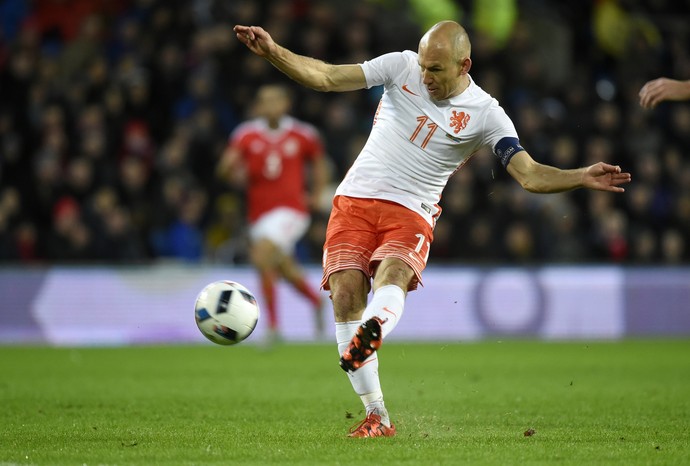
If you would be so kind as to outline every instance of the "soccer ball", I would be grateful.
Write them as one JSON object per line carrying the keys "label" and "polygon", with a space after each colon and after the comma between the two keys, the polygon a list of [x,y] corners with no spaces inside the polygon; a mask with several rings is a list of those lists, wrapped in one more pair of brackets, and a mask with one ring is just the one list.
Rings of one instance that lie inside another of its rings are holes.
{"label": "soccer ball", "polygon": [[234,345],[248,338],[255,328],[259,317],[259,307],[253,293],[239,283],[225,280],[213,282],[202,289],[195,301],[195,318],[197,326],[203,335],[213,342],[222,345]]}

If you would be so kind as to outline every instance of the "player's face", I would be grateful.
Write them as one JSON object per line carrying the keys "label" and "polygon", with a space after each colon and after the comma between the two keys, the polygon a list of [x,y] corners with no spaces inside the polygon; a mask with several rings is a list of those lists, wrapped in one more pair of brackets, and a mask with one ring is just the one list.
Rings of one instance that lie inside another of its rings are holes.
{"label": "player's face", "polygon": [[457,95],[462,82],[461,74],[462,68],[459,62],[453,60],[452,55],[447,48],[433,47],[428,45],[420,46],[418,56],[424,84],[432,99],[437,101],[444,100]]}
{"label": "player's face", "polygon": [[256,101],[256,106],[257,114],[271,121],[274,121],[279,119],[289,111],[290,101],[285,92],[280,89],[268,86],[259,91]]}

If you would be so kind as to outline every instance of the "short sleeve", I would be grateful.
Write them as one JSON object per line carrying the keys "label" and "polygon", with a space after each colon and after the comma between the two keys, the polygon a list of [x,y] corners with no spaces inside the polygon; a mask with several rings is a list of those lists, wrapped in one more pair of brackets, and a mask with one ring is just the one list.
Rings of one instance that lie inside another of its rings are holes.
{"label": "short sleeve", "polygon": [[409,61],[411,58],[410,54],[414,52],[406,51],[404,52],[393,52],[379,56],[371,60],[366,61],[360,65],[365,75],[367,86],[369,88],[380,85],[388,85],[393,82],[396,76],[407,72],[409,68]]}
{"label": "short sleeve", "polygon": [[244,141],[249,133],[249,129],[247,123],[242,123],[232,131],[228,138],[228,146],[239,149],[242,149]]}
{"label": "short sleeve", "polygon": [[308,149],[309,159],[315,159],[321,157],[325,151],[323,142],[321,137],[315,127],[307,139],[308,145]]}
{"label": "short sleeve", "polygon": [[512,121],[501,106],[494,100],[487,113],[484,126],[485,130],[484,143],[493,150],[497,143],[505,137],[518,138],[517,132]]}

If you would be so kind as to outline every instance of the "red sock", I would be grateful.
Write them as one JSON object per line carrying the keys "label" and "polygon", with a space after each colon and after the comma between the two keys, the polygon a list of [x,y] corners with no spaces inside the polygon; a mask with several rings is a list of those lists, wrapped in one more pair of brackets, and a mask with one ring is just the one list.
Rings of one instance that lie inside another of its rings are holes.
{"label": "red sock", "polygon": [[301,294],[307,298],[312,304],[315,308],[319,308],[321,304],[320,296],[308,283],[304,278],[294,284],[294,288]]}
{"label": "red sock", "polygon": [[261,283],[263,298],[262,309],[267,310],[269,328],[274,329],[278,329],[278,324],[275,294],[275,281],[272,274],[261,274]]}

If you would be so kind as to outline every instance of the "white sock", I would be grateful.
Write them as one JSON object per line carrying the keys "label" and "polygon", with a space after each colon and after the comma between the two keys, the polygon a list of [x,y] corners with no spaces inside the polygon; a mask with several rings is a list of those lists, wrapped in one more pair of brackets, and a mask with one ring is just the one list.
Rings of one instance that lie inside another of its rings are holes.
{"label": "white sock", "polygon": [[386,285],[376,290],[371,301],[366,308],[362,317],[362,321],[365,322],[373,317],[378,317],[384,322],[382,326],[382,338],[385,338],[394,329],[403,313],[405,300],[405,293],[401,288],[396,285]]}
{"label": "white sock", "polygon": [[365,406],[366,414],[377,413],[381,418],[381,422],[386,426],[390,427],[390,420],[387,409],[386,409],[384,404],[383,395],[381,391],[377,393],[373,393],[360,396]]}
{"label": "white sock", "polygon": [[[374,411],[381,416],[382,422],[385,425],[390,426],[389,417],[384,405],[383,398],[378,372],[378,356],[375,351],[356,372],[347,373],[353,388],[362,401],[368,414]],[[344,352],[361,323],[360,321],[352,321],[350,322],[336,322],[336,338],[338,346],[338,351],[340,355]]]}

